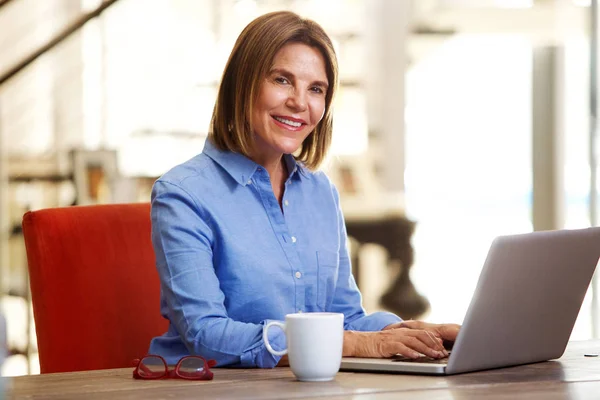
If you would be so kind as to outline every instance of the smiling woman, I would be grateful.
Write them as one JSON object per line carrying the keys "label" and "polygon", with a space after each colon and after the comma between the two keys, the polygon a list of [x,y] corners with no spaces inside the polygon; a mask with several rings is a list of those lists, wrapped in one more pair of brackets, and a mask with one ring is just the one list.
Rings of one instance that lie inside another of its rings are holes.
{"label": "smiling woman", "polygon": [[[287,362],[267,351],[263,338],[264,327],[272,320],[282,321],[287,314],[305,312],[331,312],[344,314],[344,356],[387,357],[398,353],[415,358],[422,354],[437,358],[445,356],[442,339],[455,340],[459,327],[455,325],[403,324],[398,316],[385,312],[366,314],[351,270],[344,219],[340,208],[338,191],[325,174],[317,169],[326,155],[331,142],[332,128],[331,104],[337,87],[337,59],[330,39],[319,25],[290,12],[275,12],[258,17],[245,28],[236,42],[224,71],[212,117],[211,131],[201,154],[174,168],[157,180],[152,191],[152,237],[161,284],[161,313],[171,322],[168,332],[152,340],[148,353],[162,356],[170,365],[188,354],[216,360],[219,365],[270,368]],[[285,347],[285,332],[270,330],[267,338],[276,350]]]}
{"label": "smiling woman", "polygon": [[[224,71],[211,123],[211,139],[219,149],[235,151],[250,157],[254,149],[256,136],[254,130],[255,117],[254,108],[260,106],[259,97],[264,97],[264,92],[268,91],[268,81],[288,89],[283,92],[285,101],[293,102],[296,94],[302,89],[317,94],[322,91],[324,101],[322,113],[301,145],[297,159],[313,170],[319,167],[329,149],[331,138],[332,119],[331,106],[335,92],[338,86],[338,69],[337,58],[330,38],[318,24],[311,20],[303,19],[291,12],[277,12],[264,15],[254,20],[242,31],[235,44]],[[303,49],[302,54],[296,54],[296,49]],[[285,110],[285,114],[289,116],[291,110]]]}

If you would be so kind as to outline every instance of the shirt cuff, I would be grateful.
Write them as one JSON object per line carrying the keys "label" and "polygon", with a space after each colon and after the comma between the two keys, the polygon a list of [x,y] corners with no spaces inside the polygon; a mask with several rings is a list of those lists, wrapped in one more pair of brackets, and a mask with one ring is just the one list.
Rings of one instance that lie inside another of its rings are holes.
{"label": "shirt cuff", "polygon": [[346,330],[367,331],[379,331],[391,324],[400,322],[403,320],[395,314],[388,312],[376,312],[369,315],[367,315],[354,321],[346,326]]}
{"label": "shirt cuff", "polygon": [[[242,353],[240,359],[240,363],[242,367],[274,368],[280,360],[282,356],[275,356],[268,351],[264,342],[262,339],[262,332],[268,323],[275,320],[267,320],[263,322],[263,330],[261,332],[260,340],[256,346]],[[286,337],[284,332],[278,327],[273,327],[269,329],[268,336],[269,342],[274,350],[280,351],[286,349]]]}

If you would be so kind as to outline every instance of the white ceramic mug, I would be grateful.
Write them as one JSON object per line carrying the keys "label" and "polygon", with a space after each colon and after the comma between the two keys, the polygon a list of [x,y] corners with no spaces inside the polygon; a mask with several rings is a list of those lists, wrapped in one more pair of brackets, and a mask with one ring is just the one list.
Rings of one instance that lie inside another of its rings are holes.
{"label": "white ceramic mug", "polygon": [[[304,313],[286,314],[285,323],[271,322],[266,325],[263,331],[263,338],[268,351],[277,356],[288,354],[290,368],[299,381],[328,381],[333,379],[340,368],[342,355],[344,330],[343,326],[344,315],[339,313],[313,312],[315,313]],[[273,326],[278,326],[286,333],[287,348],[280,351],[274,350],[268,340],[268,329]]]}

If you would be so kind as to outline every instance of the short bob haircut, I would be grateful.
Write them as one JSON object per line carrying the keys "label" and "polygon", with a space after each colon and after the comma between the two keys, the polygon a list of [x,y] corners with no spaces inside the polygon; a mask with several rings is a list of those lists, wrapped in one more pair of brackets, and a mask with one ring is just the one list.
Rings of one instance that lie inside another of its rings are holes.
{"label": "short bob haircut", "polygon": [[252,110],[259,93],[261,85],[270,72],[276,53],[288,43],[302,43],[319,50],[324,58],[329,86],[326,93],[325,112],[322,119],[304,141],[299,152],[293,156],[311,170],[316,170],[323,161],[331,144],[332,136],[332,113],[331,106],[338,84],[338,66],[335,52],[331,40],[320,25],[310,19],[304,19],[292,12],[282,11],[265,14],[257,18],[247,25],[238,38],[225,67],[212,116],[209,137],[218,148],[235,152],[250,156],[254,147],[254,134],[251,127]]}

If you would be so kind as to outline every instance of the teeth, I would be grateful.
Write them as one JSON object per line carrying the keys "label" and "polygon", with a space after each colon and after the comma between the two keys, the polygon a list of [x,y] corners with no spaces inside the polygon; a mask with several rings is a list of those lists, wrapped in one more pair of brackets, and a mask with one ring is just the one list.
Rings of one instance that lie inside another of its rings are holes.
{"label": "teeth", "polygon": [[273,117],[278,121],[296,128],[300,127],[302,125],[300,122],[296,122],[286,119],[279,117]]}

